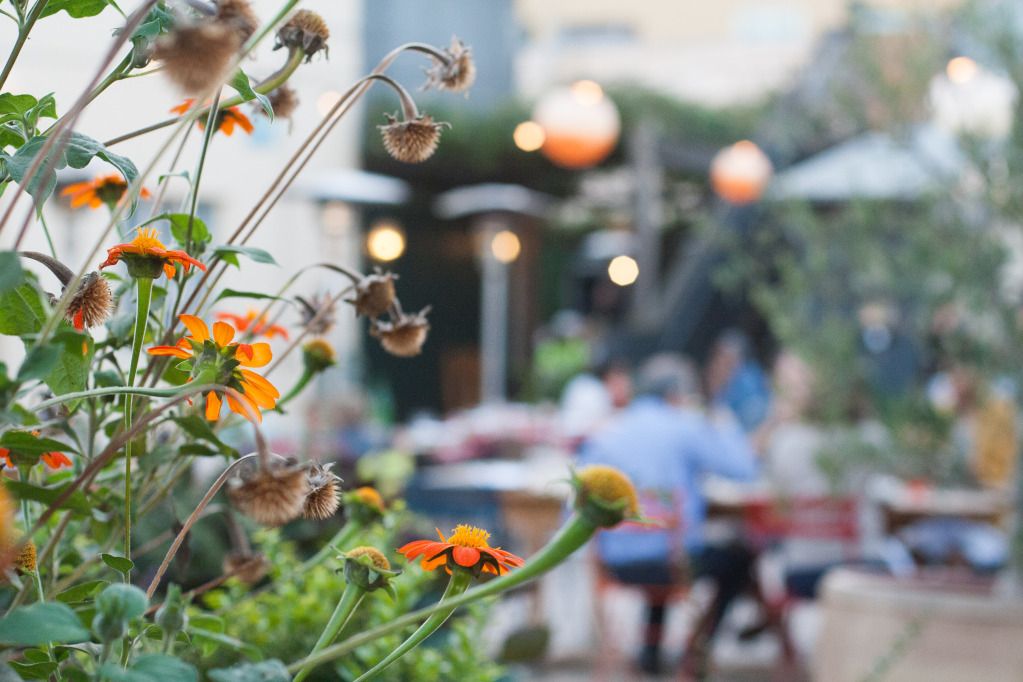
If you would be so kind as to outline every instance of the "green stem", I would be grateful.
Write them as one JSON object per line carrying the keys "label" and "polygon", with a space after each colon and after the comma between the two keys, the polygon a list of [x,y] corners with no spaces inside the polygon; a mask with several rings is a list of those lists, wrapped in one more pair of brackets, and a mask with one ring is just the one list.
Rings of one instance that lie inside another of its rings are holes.
{"label": "green stem", "polygon": [[50,252],[54,259],[57,259],[57,255],[53,239],[44,216],[44,212],[40,208],[39,213],[39,218]]}
{"label": "green stem", "polygon": [[321,563],[331,555],[341,552],[344,545],[348,544],[351,540],[359,531],[363,529],[362,524],[358,523],[353,519],[349,519],[345,524],[315,555],[302,564],[301,570],[306,571],[315,566]]}
{"label": "green stem", "polygon": [[[181,388],[160,389],[126,386],[119,386],[115,387],[106,387],[86,390],[64,394],[41,402],[34,406],[34,411],[40,411],[58,404],[88,398],[115,395],[137,395],[162,398],[175,397],[181,393]],[[190,392],[193,387],[189,386]]]}
{"label": "green stem", "polygon": [[[128,386],[134,386],[139,360],[147,326],[153,286],[153,278],[139,277],[135,279],[137,284],[137,305],[135,326],[133,334],[132,351],[128,375]],[[124,502],[125,525],[124,558],[131,558],[131,475],[132,439],[125,442],[125,467]],[[125,430],[131,429],[134,397],[125,396]],[[130,581],[129,572],[125,572],[125,580]]]}
{"label": "green stem", "polygon": [[443,625],[458,606],[449,606],[452,600],[465,592],[472,580],[472,574],[466,570],[455,570],[452,574],[446,590],[437,605],[439,608],[411,635],[387,656],[358,678],[354,682],[365,682],[375,677],[392,664],[421,643]]}
{"label": "green stem", "polygon": [[295,397],[303,390],[316,373],[312,368],[306,367],[296,383],[289,392],[276,403],[276,407],[279,411],[282,406]]}
{"label": "green stem", "polygon": [[2,89],[26,41],[31,30],[47,4],[48,0],[38,0],[30,11],[25,21],[19,28],[18,35],[16,41],[0,75],[0,89]]}
{"label": "green stem", "polygon": [[[353,614],[367,592],[353,583],[348,583],[334,611],[319,638],[310,653],[312,655],[327,646],[334,640]],[[301,682],[312,671],[315,666],[311,664],[304,667],[295,675],[293,682]]]}
{"label": "green stem", "polygon": [[443,604],[439,604],[412,612],[347,639],[289,666],[289,671],[297,670],[310,663],[316,665],[339,657],[360,646],[392,632],[416,623],[442,608],[455,608],[509,590],[537,577],[559,564],[588,541],[598,527],[578,514],[574,514],[554,537],[521,568],[473,588]]}

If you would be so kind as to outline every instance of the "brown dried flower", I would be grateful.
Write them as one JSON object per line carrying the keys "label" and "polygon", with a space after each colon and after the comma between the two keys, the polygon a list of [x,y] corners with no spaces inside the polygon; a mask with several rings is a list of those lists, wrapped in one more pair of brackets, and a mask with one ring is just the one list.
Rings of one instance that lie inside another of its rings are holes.
{"label": "brown dried flower", "polygon": [[231,479],[228,483],[228,495],[232,502],[240,511],[261,524],[269,526],[280,526],[298,517],[304,510],[305,499],[309,489],[305,467],[293,466],[288,460],[274,455],[270,460],[266,468],[256,467]]}
{"label": "brown dried flower", "polygon": [[233,59],[240,46],[237,30],[232,26],[215,22],[179,26],[156,42],[153,58],[163,61],[168,77],[187,93],[203,93],[213,89],[229,77]]}
{"label": "brown dried flower", "polygon": [[75,294],[70,300],[65,315],[67,320],[79,330],[95,327],[104,323],[112,313],[114,305],[114,297],[107,280],[97,272],[91,272],[84,276]]}
{"label": "brown dried flower", "polygon": [[370,334],[379,339],[383,348],[391,354],[400,357],[413,357],[420,354],[422,347],[425,342],[430,326],[425,317],[431,308],[427,307],[418,313],[408,314],[403,312],[390,322],[383,322],[375,320],[370,330]]}
{"label": "brown dried flower", "polygon": [[371,318],[379,317],[391,309],[396,297],[394,281],[398,279],[397,275],[377,269],[374,273],[363,277],[356,285],[355,299],[346,299],[347,303],[354,305],[357,316],[365,316]]}
{"label": "brown dried flower", "polygon": [[412,119],[400,120],[390,115],[385,115],[389,123],[378,126],[381,133],[385,149],[392,158],[407,163],[420,163],[431,157],[436,150],[439,143],[441,130],[450,125],[443,122],[435,122],[429,115],[420,115]]}
{"label": "brown dried flower", "polygon": [[330,472],[331,465],[322,466],[318,465],[311,468],[308,473],[308,480],[309,492],[306,498],[303,513],[303,517],[321,520],[331,517],[336,513],[340,505],[339,477]]}
{"label": "brown dried flower", "polygon": [[259,27],[260,23],[259,19],[253,10],[249,0],[218,0],[215,21],[230,27],[235,31],[238,37],[239,46],[249,40]]}
{"label": "brown dried flower", "polygon": [[476,67],[469,48],[457,37],[453,37],[450,46],[442,51],[446,58],[444,61],[434,56],[434,63],[427,71],[427,82],[423,85],[424,89],[436,88],[453,92],[465,92],[472,86],[476,78]]}
{"label": "brown dried flower", "polygon": [[247,585],[256,584],[268,574],[271,567],[269,560],[262,554],[256,553],[244,553],[236,552],[227,555],[223,562],[222,569],[224,573],[232,575]]}
{"label": "brown dried flower", "polygon": [[295,300],[300,305],[301,323],[310,334],[317,335],[324,335],[332,329],[336,321],[336,305],[332,297],[328,294],[316,294],[308,299],[296,296]]}
{"label": "brown dried flower", "polygon": [[274,49],[285,47],[292,49],[301,49],[306,55],[307,62],[321,49],[329,56],[327,41],[330,35],[328,27],[322,17],[311,11],[302,9],[296,12],[277,32]]}
{"label": "brown dried flower", "polygon": [[351,550],[345,554],[345,558],[356,560],[360,557],[366,556],[372,565],[376,568],[384,570],[390,570],[391,566],[389,561],[384,554],[374,547],[370,546],[360,546]]}
{"label": "brown dried flower", "polygon": [[[290,119],[293,114],[299,105],[300,101],[295,90],[288,85],[284,84],[273,90],[268,96],[269,101],[275,117]],[[257,109],[265,115],[265,111],[260,107]]]}

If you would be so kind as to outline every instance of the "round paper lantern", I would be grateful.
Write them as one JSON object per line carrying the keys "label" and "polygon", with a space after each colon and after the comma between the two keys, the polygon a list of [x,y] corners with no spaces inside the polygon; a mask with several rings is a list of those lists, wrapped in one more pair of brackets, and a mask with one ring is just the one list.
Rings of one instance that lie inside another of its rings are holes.
{"label": "round paper lantern", "polygon": [[537,103],[534,109],[532,119],[544,129],[545,137],[540,152],[557,166],[575,169],[590,167],[604,160],[614,149],[619,136],[621,125],[619,114],[614,104],[604,93],[600,85],[592,81],[578,81],[569,87],[556,89],[543,96]]}
{"label": "round paper lantern", "polygon": [[711,162],[710,171],[711,184],[716,194],[729,203],[741,205],[755,202],[761,198],[773,172],[773,167],[769,159],[755,143],[747,140],[742,140],[718,152]]}

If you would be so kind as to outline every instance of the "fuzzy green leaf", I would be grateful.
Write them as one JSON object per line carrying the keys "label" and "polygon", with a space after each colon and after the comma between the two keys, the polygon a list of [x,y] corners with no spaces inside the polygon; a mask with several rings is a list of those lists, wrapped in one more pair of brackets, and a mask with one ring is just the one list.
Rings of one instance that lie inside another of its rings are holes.
{"label": "fuzzy green leaf", "polygon": [[0,292],[5,292],[10,290],[21,284],[24,278],[24,272],[21,266],[20,259],[17,253],[12,251],[2,251],[0,254]]}
{"label": "fuzzy green leaf", "polygon": [[52,642],[61,643],[77,643],[89,640],[89,632],[82,624],[73,610],[65,604],[56,602],[46,602],[18,608],[0,620],[0,642],[18,646],[35,646]]}

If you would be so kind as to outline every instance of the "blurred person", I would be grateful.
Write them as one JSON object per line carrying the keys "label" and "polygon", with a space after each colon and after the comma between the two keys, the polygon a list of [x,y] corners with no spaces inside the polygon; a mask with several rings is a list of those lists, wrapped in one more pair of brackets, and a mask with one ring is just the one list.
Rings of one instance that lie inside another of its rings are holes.
{"label": "blurred person", "polygon": [[638,378],[638,395],[632,403],[582,446],[580,458],[584,464],[605,464],[617,467],[630,476],[639,491],[642,514],[660,523],[656,526],[630,524],[598,535],[597,551],[604,568],[619,582],[645,587],[648,606],[644,645],[638,662],[643,670],[654,672],[660,668],[661,631],[664,622],[668,587],[689,579],[707,578],[715,582],[715,598],[695,629],[683,663],[687,672],[698,672],[704,665],[710,642],[732,600],[752,586],[753,553],[739,544],[715,545],[707,543],[703,534],[707,504],[700,485],[707,473],[751,481],[757,474],[756,459],[745,433],[729,412],[710,419],[701,411],[698,376],[691,363],[679,356],[665,354],[652,357],[643,365]]}
{"label": "blurred person", "polygon": [[752,431],[767,417],[771,396],[769,384],[763,369],[752,355],[749,340],[745,334],[732,328],[722,333],[714,345],[707,363],[705,378],[707,393],[712,404],[726,406],[732,410],[746,431]]}
{"label": "blurred person", "polygon": [[571,439],[582,438],[593,432],[618,411],[626,407],[632,399],[633,390],[631,373],[627,362],[621,359],[613,358],[596,367],[592,373],[588,372],[579,374],[569,381],[562,393],[560,405],[562,427],[565,434]]}

